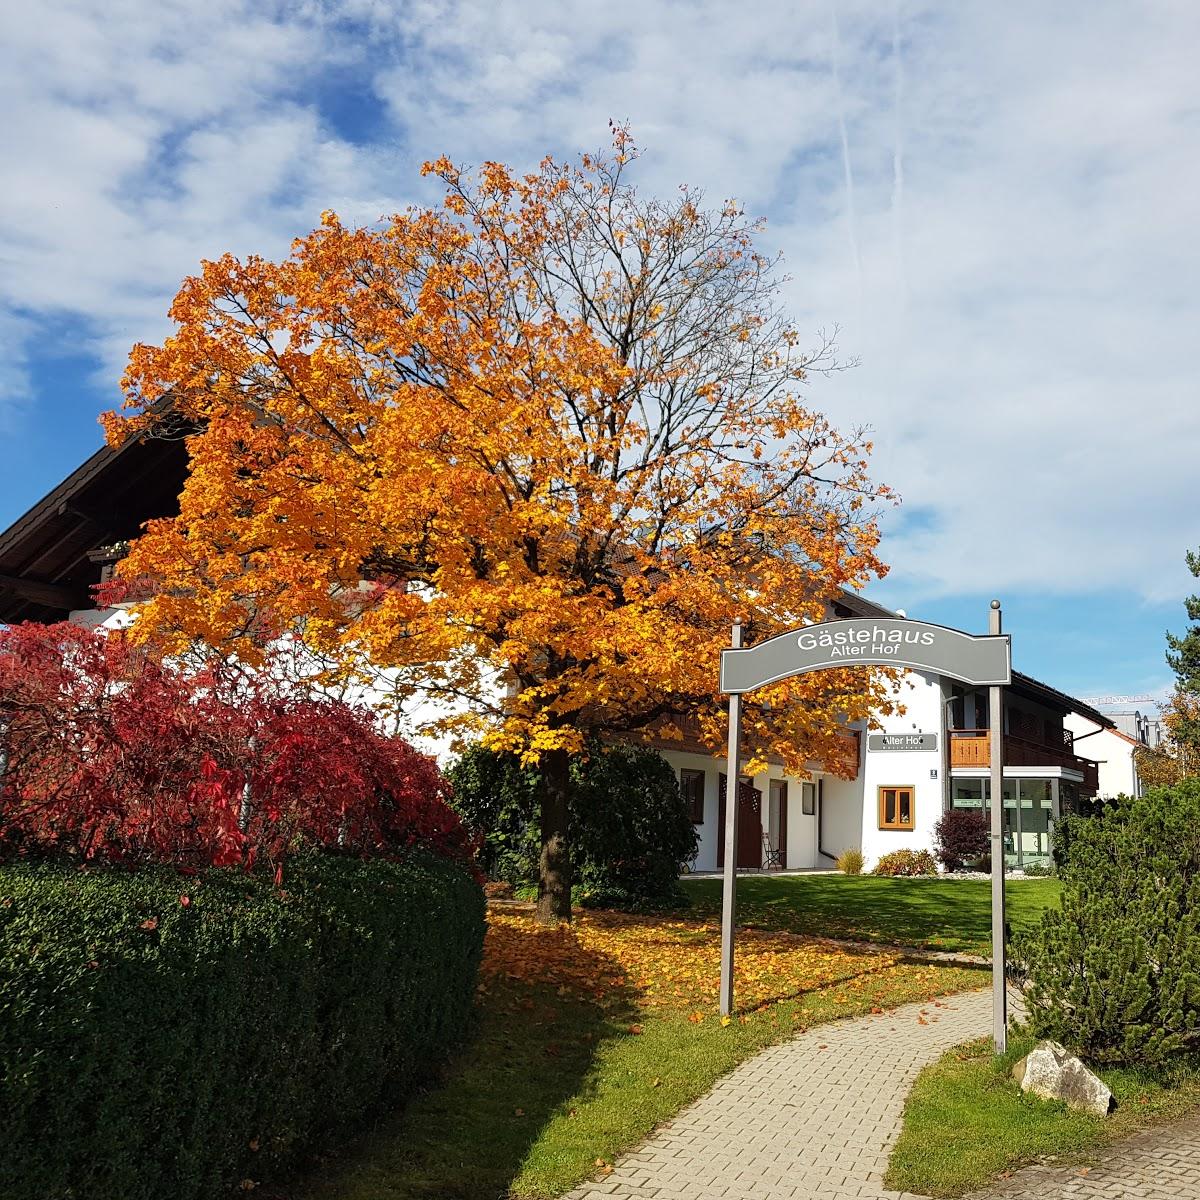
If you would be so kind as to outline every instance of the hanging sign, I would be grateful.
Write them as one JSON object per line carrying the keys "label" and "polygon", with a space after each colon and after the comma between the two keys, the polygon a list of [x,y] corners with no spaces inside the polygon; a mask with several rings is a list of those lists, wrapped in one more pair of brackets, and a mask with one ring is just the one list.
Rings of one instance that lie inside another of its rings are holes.
{"label": "hanging sign", "polygon": [[868,750],[873,752],[890,751],[935,751],[937,747],[937,736],[936,731],[904,734],[868,734]]}
{"label": "hanging sign", "polygon": [[867,664],[888,665],[928,671],[976,686],[1005,686],[1011,683],[1011,645],[1008,635],[974,635],[937,625],[899,618],[839,619],[791,631],[749,648],[722,650],[720,685],[725,694],[743,693],[791,676],[815,670]]}

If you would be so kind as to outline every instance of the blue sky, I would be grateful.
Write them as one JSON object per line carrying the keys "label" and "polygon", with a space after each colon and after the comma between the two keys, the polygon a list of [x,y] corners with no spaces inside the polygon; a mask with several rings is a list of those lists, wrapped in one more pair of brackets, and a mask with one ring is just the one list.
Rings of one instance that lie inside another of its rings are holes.
{"label": "blue sky", "polygon": [[1196,197],[1200,192],[1200,6],[1185,0],[1136,7],[1098,0],[980,5],[943,2],[706,3],[458,0],[163,3],[50,1],[0,13],[0,183],[0,525],[6,525],[100,444],[96,413],[117,403],[116,381],[131,342],[164,337],[170,296],[201,259],[228,251],[279,255],[329,207],[357,222],[436,197],[417,173],[421,160],[444,153],[466,164],[497,157],[518,166],[603,145],[609,119],[628,120],[645,153],[637,168],[641,188],[666,193],[685,181],[768,218],[764,246],[785,254],[790,311],[802,331],[839,326],[839,349],[857,368],[810,384],[808,401],[839,424],[874,426],[876,477],[896,487],[906,504],[887,520],[884,556],[894,570],[870,594],[915,616],[982,631],[990,596],[1002,597],[1019,668],[1079,695],[1158,692],[1168,684],[1163,631],[1183,627],[1184,551],[1200,544],[1195,482],[1200,453]]}

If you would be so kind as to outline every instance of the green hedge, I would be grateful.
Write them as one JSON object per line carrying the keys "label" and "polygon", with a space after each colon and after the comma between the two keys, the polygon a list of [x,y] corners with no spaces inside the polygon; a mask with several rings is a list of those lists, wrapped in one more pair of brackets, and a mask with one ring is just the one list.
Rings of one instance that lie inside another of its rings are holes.
{"label": "green hedge", "polygon": [[291,861],[282,894],[268,878],[219,869],[190,878],[170,869],[83,873],[56,866],[0,867],[0,1195],[7,1200],[204,1200],[268,1175],[384,1104],[402,1100],[464,1034],[471,1007],[484,930],[484,903],[479,886],[459,866],[423,855],[398,863],[312,856]]}

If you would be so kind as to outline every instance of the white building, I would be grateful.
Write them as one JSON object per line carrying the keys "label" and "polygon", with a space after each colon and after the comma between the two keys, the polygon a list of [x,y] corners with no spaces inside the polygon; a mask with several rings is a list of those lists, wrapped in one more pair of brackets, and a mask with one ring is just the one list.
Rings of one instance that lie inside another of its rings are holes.
{"label": "white building", "polygon": [[1101,726],[1080,713],[1072,713],[1067,719],[1066,726],[1087,755],[1098,762],[1098,796],[1107,800],[1121,795],[1138,796],[1144,793],[1145,785],[1138,775],[1136,757],[1138,749],[1158,747],[1163,739],[1163,730],[1159,718],[1134,710],[1108,714],[1112,727]]}

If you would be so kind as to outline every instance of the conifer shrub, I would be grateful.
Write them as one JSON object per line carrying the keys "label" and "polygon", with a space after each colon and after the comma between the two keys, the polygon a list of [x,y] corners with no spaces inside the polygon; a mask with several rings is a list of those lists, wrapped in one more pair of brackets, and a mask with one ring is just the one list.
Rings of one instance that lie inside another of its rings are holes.
{"label": "conifer shrub", "polygon": [[1033,1033],[1059,1041],[1086,1059],[1098,1063],[1159,1065],[1184,1052],[1200,1050],[1200,780],[1190,779],[1172,787],[1155,788],[1142,798],[1120,797],[1095,817],[1070,816],[1060,827],[1059,873],[1063,886],[1061,908],[1046,910],[1039,925],[1017,937],[1012,955],[1027,973],[1026,1003]]}
{"label": "conifer shrub", "polygon": [[215,1200],[257,1183],[387,1105],[403,1100],[464,1034],[471,1009],[485,926],[481,888],[463,866],[421,852],[400,863],[311,853],[292,858],[281,891],[268,871],[101,868],[24,864],[0,868],[0,1195],[9,1200]]}
{"label": "conifer shrub", "polygon": [[929,876],[937,874],[937,864],[932,854],[926,850],[899,849],[888,853],[880,857],[873,870],[873,875],[894,877],[901,876]]}

